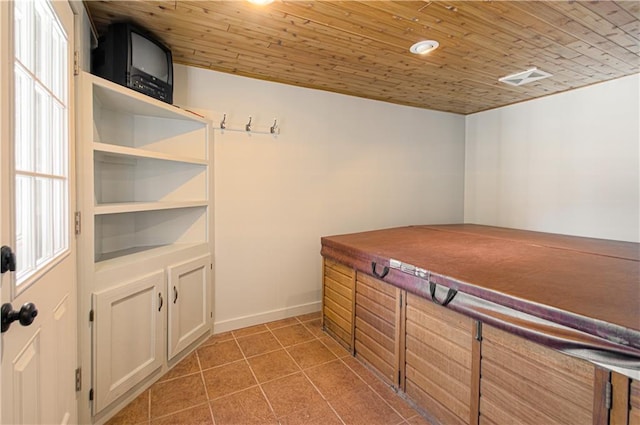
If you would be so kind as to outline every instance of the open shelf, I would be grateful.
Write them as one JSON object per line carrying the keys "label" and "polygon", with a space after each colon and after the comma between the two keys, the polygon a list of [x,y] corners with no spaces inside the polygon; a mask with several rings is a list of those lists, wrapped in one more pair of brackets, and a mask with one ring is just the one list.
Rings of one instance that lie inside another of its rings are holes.
{"label": "open shelf", "polygon": [[95,76],[87,74],[87,78],[93,79],[93,95],[105,108],[117,110],[130,115],[140,115],[151,116],[161,118],[178,119],[205,122],[209,121],[198,115],[175,106],[166,103],[129,89],[123,90],[122,86]]}
{"label": "open shelf", "polygon": [[96,77],[88,75],[92,92],[92,121],[94,149],[102,151],[134,156],[199,164],[207,163],[209,158],[208,135],[210,121],[157,100]]}
{"label": "open shelf", "polygon": [[[160,209],[179,208],[199,206],[201,201],[206,202],[209,184],[207,166],[203,164],[152,158],[100,151],[94,151],[94,196],[97,214],[105,214]],[[113,151],[122,150],[117,145]],[[123,150],[136,150],[131,148],[123,148]]]}
{"label": "open shelf", "polygon": [[130,255],[146,249],[145,247],[154,247],[175,244],[207,243],[207,209],[205,205],[200,205],[189,208],[178,209],[127,211],[113,214],[95,215],[94,222],[94,233],[95,247],[94,262]]}
{"label": "open shelf", "polygon": [[205,159],[186,157],[176,155],[129,147],[113,144],[96,142],[94,145],[94,150],[100,152],[116,155],[120,155],[129,157],[153,159],[199,165],[207,165],[208,161]]}
{"label": "open shelf", "polygon": [[182,243],[180,244],[174,243],[172,244],[141,246],[134,247],[102,254],[96,257],[95,273],[105,272],[111,269],[141,262],[161,256],[170,255],[177,252],[197,247],[201,247],[204,243]]}
{"label": "open shelf", "polygon": [[102,215],[128,213],[151,211],[156,211],[172,209],[176,209],[200,207],[206,207],[208,202],[203,200],[201,201],[189,201],[167,202],[128,202],[97,205],[95,208],[95,215],[99,216]]}

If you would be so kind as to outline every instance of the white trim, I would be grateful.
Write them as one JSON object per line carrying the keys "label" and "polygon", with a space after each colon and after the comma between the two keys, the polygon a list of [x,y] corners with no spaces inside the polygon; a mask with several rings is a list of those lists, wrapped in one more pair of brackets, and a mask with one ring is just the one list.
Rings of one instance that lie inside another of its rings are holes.
{"label": "white trim", "polygon": [[72,250],[68,247],[41,264],[37,264],[37,268],[21,277],[23,279],[19,284],[16,277],[15,282],[11,289],[11,302],[43,277],[51,270],[70,255]]}
{"label": "white trim", "polygon": [[309,303],[260,313],[216,322],[214,324],[214,334],[220,333],[269,322],[299,315],[320,311],[322,306],[321,301],[317,301]]}

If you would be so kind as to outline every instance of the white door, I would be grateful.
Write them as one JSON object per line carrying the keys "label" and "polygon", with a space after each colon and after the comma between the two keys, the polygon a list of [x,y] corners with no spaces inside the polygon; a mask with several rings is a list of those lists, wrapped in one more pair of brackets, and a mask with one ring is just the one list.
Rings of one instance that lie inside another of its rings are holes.
{"label": "white door", "polygon": [[2,303],[11,303],[12,309],[2,306],[3,319],[16,319],[1,336],[1,399],[0,424],[40,423],[53,424],[77,422],[77,408],[74,373],[77,361],[76,273],[75,244],[71,219],[75,204],[73,169],[73,66],[73,14],[67,1],[31,0],[0,1],[0,149],[1,244],[12,248],[16,258],[16,270],[2,274],[0,295]]}

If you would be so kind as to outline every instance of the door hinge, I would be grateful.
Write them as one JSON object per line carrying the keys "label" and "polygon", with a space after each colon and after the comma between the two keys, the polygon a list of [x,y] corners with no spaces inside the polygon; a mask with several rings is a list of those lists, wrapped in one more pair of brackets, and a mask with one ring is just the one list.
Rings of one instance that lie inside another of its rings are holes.
{"label": "door hinge", "polygon": [[81,214],[78,210],[74,215],[74,221],[75,235],[79,235],[81,232]]}
{"label": "door hinge", "polygon": [[605,385],[605,407],[607,410],[611,409],[612,405],[612,386],[611,382],[606,382]]}
{"label": "door hinge", "polygon": [[92,322],[94,321],[94,310],[92,310],[94,309],[90,310],[89,315],[89,321]]}
{"label": "door hinge", "polygon": [[73,71],[73,75],[75,76],[79,75],[80,70],[79,61],[79,51],[77,50],[75,50],[73,60],[74,58]]}
{"label": "door hinge", "polygon": [[75,371],[75,386],[76,392],[81,391],[81,379],[82,377],[81,372],[81,368],[77,368]]}
{"label": "door hinge", "polygon": [[91,389],[89,391],[89,401],[93,401],[94,397],[94,391],[95,390]]}

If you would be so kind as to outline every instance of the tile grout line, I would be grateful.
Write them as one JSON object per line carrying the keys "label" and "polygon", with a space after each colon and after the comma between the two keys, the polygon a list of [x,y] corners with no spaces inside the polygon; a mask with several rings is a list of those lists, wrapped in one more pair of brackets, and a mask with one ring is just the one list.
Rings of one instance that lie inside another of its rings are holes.
{"label": "tile grout line", "polygon": [[[279,422],[276,415],[272,405],[266,394],[263,389],[255,373],[244,352],[240,346],[235,335],[236,334],[232,334],[234,338],[234,340],[238,346],[242,355],[244,360],[248,366],[251,373],[259,389],[267,403],[270,410],[273,415],[274,419]],[[280,342],[276,338],[276,341]],[[249,387],[252,388],[254,387]],[[275,339],[275,335],[274,336]]]}
{"label": "tile grout line", "polygon": [[[327,404],[336,415],[343,425],[345,425],[345,423],[342,419],[328,402],[323,395],[307,375],[303,369],[293,357],[279,339],[272,331],[269,327],[269,330],[278,343],[279,343],[283,350],[299,369],[298,371],[263,383],[271,382],[285,377],[294,375],[298,373],[301,373],[314,389],[321,397]],[[305,330],[310,333],[314,337],[306,341],[295,344],[290,345],[289,347],[300,345],[315,340],[320,340],[316,335],[309,331],[302,321],[296,316],[297,321],[298,319],[298,324],[302,325]],[[294,412],[290,412],[290,414],[295,413],[303,409],[300,409]],[[276,418],[280,423],[280,418]],[[289,326],[295,326],[294,324]],[[275,329],[281,329],[280,327]],[[258,384],[261,386],[263,384]]]}
{"label": "tile grout line", "polygon": [[[381,399],[383,400],[385,404],[393,410],[403,420],[398,424],[400,424],[410,418],[406,418],[386,400],[386,398],[381,395],[377,390],[361,377],[359,373],[352,368],[345,362],[340,358],[343,364],[364,381],[367,386]],[[361,362],[354,356],[353,359],[363,366],[373,377],[375,379],[385,385],[389,385],[383,381],[374,373],[369,371],[365,365]],[[389,387],[390,390],[395,392],[392,387]],[[418,414],[411,416],[412,418]],[[414,407],[410,406],[412,409]],[[396,396],[398,396],[396,392]]]}
{"label": "tile grout line", "polygon": [[151,387],[149,387],[147,398],[148,407],[147,412],[147,420],[150,425],[151,421]]}
{"label": "tile grout line", "polygon": [[[273,413],[275,418],[276,418],[276,420],[280,425],[280,418],[278,418],[271,404],[271,402],[267,396],[266,393],[262,387],[263,382],[262,384],[258,382],[258,384]],[[270,332],[272,336],[281,347],[282,350],[289,355],[289,354],[284,346],[277,336],[273,333],[272,329],[267,326],[268,331]],[[286,376],[290,376],[299,372],[296,372]],[[295,361],[294,359],[294,364],[299,367]],[[276,379],[268,382],[271,382],[280,378],[276,378]],[[257,377],[256,376],[256,380],[257,382]],[[281,328],[276,328],[279,329]]]}
{"label": "tile grout line", "polygon": [[[305,370],[301,370],[303,374],[307,380],[320,395],[343,425],[347,425],[343,419],[330,402],[315,384],[310,378],[307,374]],[[339,358],[335,359],[315,366],[313,367],[318,367],[331,362],[335,361],[336,359],[339,360]]]}
{"label": "tile grout line", "polygon": [[[301,366],[300,368],[303,374],[307,380],[318,393],[343,425],[346,425],[346,423],[330,402],[315,384],[307,374],[305,370]],[[314,339],[319,341],[322,346],[326,348],[329,352],[335,356],[336,358],[320,364],[313,366],[314,367],[318,367],[323,365],[340,359],[326,344],[324,344],[320,337],[311,332],[303,322],[301,322],[305,328],[314,336]],[[291,358],[297,363],[286,349],[285,349]],[[323,330],[322,335],[326,335]]]}
{"label": "tile grout line", "polygon": [[[200,406],[204,406],[205,404],[209,404],[208,402],[204,402],[199,404],[180,409],[164,415],[153,418],[153,421],[166,418],[174,415],[180,413],[193,409]],[[152,420],[148,421],[151,422]]]}
{"label": "tile grout line", "polygon": [[215,417],[214,417],[212,405],[211,405],[209,397],[205,378],[204,377],[204,373],[200,359],[196,349],[200,348],[201,347],[197,347],[194,351],[198,365],[198,366],[200,373],[201,380],[203,384],[205,392],[205,396],[207,400],[207,403],[209,408],[210,416],[212,420],[213,425],[216,425]]}
{"label": "tile grout line", "polygon": [[[262,386],[262,385],[278,379],[284,378],[301,372],[313,387],[326,402],[326,400],[322,394],[309,378],[301,366],[292,356],[287,349],[317,341],[337,358],[339,358],[321,338],[327,335],[323,332],[317,334],[306,324],[318,318],[312,317],[303,322],[298,316],[294,316],[296,320],[287,324],[272,329],[265,324],[265,330],[238,337],[231,331],[228,339],[207,343],[208,339],[194,349],[193,354],[197,363],[198,370],[191,373],[187,373],[168,379],[163,380],[163,382],[169,382],[200,373],[201,383],[203,384],[206,401],[200,404],[180,409],[153,419],[151,389],[148,390],[146,404],[147,404],[146,421],[147,425],[153,420],[164,418],[201,406],[206,402],[209,408],[210,417],[214,425],[217,423],[213,411],[212,401],[209,396],[204,372],[213,369],[241,361],[244,361],[249,368],[256,383],[256,385],[218,397],[219,398],[238,393],[250,388],[258,387],[266,400],[273,415],[277,418],[273,407]],[[298,371],[269,380],[259,384],[256,374],[247,359],[278,351],[282,349],[299,369]],[[206,369],[203,368],[198,349],[205,347],[233,340],[242,355],[242,359],[235,360]],[[274,337],[280,348],[249,357],[246,356],[237,340],[267,332],[268,331]],[[273,331],[302,324],[302,328],[311,335],[310,339],[292,344],[286,347],[284,345]],[[327,402],[332,411],[336,414],[342,423],[344,423],[333,407]],[[313,366],[314,368],[335,360],[333,359],[326,362]],[[183,361],[188,357],[186,356],[180,361]]]}
{"label": "tile grout line", "polygon": [[[283,346],[284,350],[294,362],[300,368],[301,372],[305,378],[322,398],[323,400],[333,412],[343,425],[346,425],[345,421],[342,418],[324,395],[309,377],[306,372],[291,355],[287,349]],[[314,338],[306,342],[317,340],[338,359],[340,358],[334,354],[320,339],[317,335],[313,334],[304,324],[301,320],[300,322],[306,330],[312,334]],[[314,366],[314,367],[318,367],[336,360],[334,359],[331,360]],[[303,343],[292,345],[293,346],[302,344]]]}
{"label": "tile grout line", "polygon": [[[328,399],[323,394],[306,373],[308,369],[319,367],[338,360],[344,365],[381,399],[401,419],[398,424],[402,424],[413,418],[422,418],[424,417],[411,406],[414,414],[406,417],[390,404],[380,391],[363,378],[363,374],[369,373],[377,382],[387,386],[387,383],[382,380],[364,364],[354,356],[350,356],[365,369],[359,372],[344,360],[349,353],[335,352],[325,341],[327,334],[322,330],[318,333],[313,331],[314,327],[307,326],[309,322],[316,320],[316,318],[312,318],[304,322],[297,317],[297,323],[292,323],[272,329],[265,325],[265,330],[239,337],[230,332],[230,338],[217,342],[233,341],[242,354],[242,359],[232,361],[203,370],[201,358],[196,349],[215,344],[204,344],[196,348],[194,352],[198,367],[198,372],[189,373],[167,380],[167,382],[199,373],[204,386],[205,394],[212,422],[216,424],[212,402],[209,398],[204,372],[213,369],[242,361],[248,366],[256,384],[252,386],[217,397],[220,398],[235,394],[258,386],[275,419],[280,422],[262,385],[290,376],[301,373],[340,421],[344,425],[345,422]],[[288,357],[300,370],[263,382],[259,381],[248,359],[275,352],[283,349]],[[319,341],[321,345],[329,351],[335,358],[309,367],[305,370],[298,361],[297,362],[288,349],[310,343]],[[280,348],[248,357],[237,342],[241,339],[262,333],[268,332],[274,337]],[[279,340],[274,331],[280,329],[300,324],[304,329],[312,335],[310,339],[286,346]],[[152,415],[151,406],[151,389],[147,397],[147,423],[151,422]],[[204,404],[184,408],[154,419],[160,419],[195,408]],[[395,392],[390,386],[391,391]],[[398,393],[394,395],[399,397]]]}

